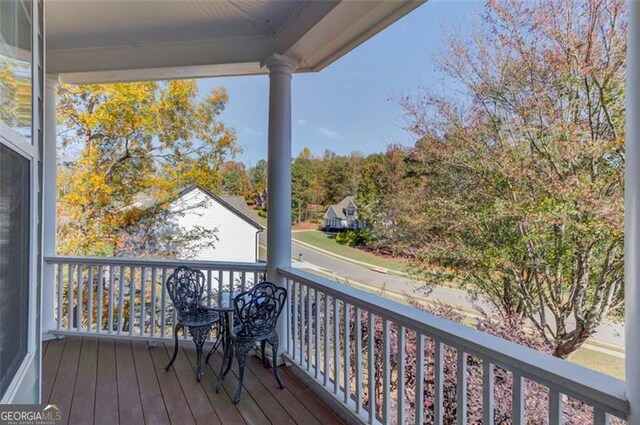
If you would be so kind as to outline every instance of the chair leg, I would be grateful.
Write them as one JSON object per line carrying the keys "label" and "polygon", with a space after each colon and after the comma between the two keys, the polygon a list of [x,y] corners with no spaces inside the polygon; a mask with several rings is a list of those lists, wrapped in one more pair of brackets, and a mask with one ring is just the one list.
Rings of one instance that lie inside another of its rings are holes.
{"label": "chair leg", "polygon": [[219,393],[220,387],[222,382],[226,375],[229,371],[231,367],[234,351],[234,345],[229,343],[224,351],[223,356],[220,372],[218,376],[218,381],[216,387],[216,393]]}
{"label": "chair leg", "polygon": [[218,347],[217,342],[209,351],[207,355],[206,354],[205,363],[208,364],[210,359],[210,358],[213,354],[217,348]]}
{"label": "chair leg", "polygon": [[261,346],[261,351],[262,361],[265,367],[269,368],[269,363],[267,359],[266,358],[266,350],[265,352],[266,344],[266,340],[264,340],[260,342]]}
{"label": "chair leg", "polygon": [[220,316],[220,320],[218,323],[218,339],[209,352],[206,361],[209,365],[209,360],[218,347],[222,345],[222,352],[225,353],[227,349],[227,344],[229,344],[229,339],[231,331],[229,328],[229,318],[226,313]]}
{"label": "chair leg", "polygon": [[275,378],[280,389],[284,389],[284,386],[279,375],[278,370],[278,349],[279,343],[277,334],[268,339],[268,341],[272,348],[272,364]]}
{"label": "chair leg", "polygon": [[226,336],[222,331],[223,324],[220,321],[218,324],[218,328],[217,335],[218,337],[216,342],[209,351],[207,355],[205,360],[206,364],[208,364],[210,359],[213,354],[218,348],[221,345],[224,353],[225,348],[226,350],[225,344],[225,340]]}
{"label": "chair leg", "polygon": [[252,347],[256,343],[242,343],[238,345],[236,351],[236,357],[238,361],[239,373],[238,380],[238,384],[234,401],[235,404],[239,403],[243,385],[244,370],[247,356]]}
{"label": "chair leg", "polygon": [[174,328],[174,351],[171,359],[167,366],[164,369],[168,371],[174,362],[177,356],[179,346],[178,337],[178,331],[184,327],[180,324],[177,324]]}
{"label": "chair leg", "polygon": [[210,326],[202,326],[198,327],[190,327],[189,331],[196,347],[196,377],[197,381],[200,381],[203,375],[202,366],[203,346],[210,332],[211,328]]}
{"label": "chair leg", "polygon": [[200,381],[203,375],[202,368],[202,344],[196,344],[196,365],[197,363],[196,372],[196,378],[198,382]]}

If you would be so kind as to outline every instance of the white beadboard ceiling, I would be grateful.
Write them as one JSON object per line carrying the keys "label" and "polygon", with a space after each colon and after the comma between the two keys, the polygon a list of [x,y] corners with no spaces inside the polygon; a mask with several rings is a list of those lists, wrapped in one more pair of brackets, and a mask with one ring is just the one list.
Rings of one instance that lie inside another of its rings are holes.
{"label": "white beadboard ceiling", "polygon": [[46,52],[47,72],[59,75],[62,81],[74,83],[104,82],[253,74],[266,73],[259,63],[274,54],[284,55],[300,63],[296,72],[318,71],[323,68],[420,5],[424,0],[138,0],[47,0],[45,4]]}
{"label": "white beadboard ceiling", "polygon": [[47,38],[48,48],[53,50],[140,44],[163,43],[264,36],[273,36],[280,27],[299,9],[304,5],[304,1],[274,1],[252,0],[231,1],[179,0],[50,0],[46,2]]}

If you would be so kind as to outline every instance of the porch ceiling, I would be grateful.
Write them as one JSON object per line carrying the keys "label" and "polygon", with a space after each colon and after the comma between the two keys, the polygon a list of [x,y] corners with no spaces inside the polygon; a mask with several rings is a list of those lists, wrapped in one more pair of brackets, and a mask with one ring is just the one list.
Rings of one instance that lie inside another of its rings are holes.
{"label": "porch ceiling", "polygon": [[46,72],[59,74],[63,81],[73,83],[105,82],[267,73],[259,63],[276,52],[300,62],[297,72],[319,71],[421,4],[425,0],[332,0],[328,1],[204,0],[136,0],[52,0],[46,2]]}

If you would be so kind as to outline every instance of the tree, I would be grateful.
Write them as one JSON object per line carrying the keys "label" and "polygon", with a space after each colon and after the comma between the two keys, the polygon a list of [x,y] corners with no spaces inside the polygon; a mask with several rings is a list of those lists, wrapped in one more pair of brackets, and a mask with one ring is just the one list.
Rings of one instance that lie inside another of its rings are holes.
{"label": "tree", "polygon": [[251,190],[249,176],[243,163],[235,161],[227,161],[221,165],[221,189],[220,191],[228,195],[233,195],[246,197],[251,195]]}
{"label": "tree", "polygon": [[62,148],[64,166],[59,173],[59,248],[61,253],[84,255],[112,255],[132,249],[132,242],[144,253],[150,239],[138,232],[153,228],[143,223],[153,223],[161,208],[186,186],[195,183],[216,192],[221,180],[220,166],[228,156],[232,156],[239,151],[233,130],[226,127],[218,118],[228,99],[225,89],[216,88],[199,101],[197,97],[197,85],[193,79],[167,82],[149,82],[103,85],[61,86],[58,111],[64,130]]}
{"label": "tree", "polygon": [[626,4],[620,0],[606,0],[581,3],[560,1],[544,2],[489,1],[481,24],[467,40],[451,38],[447,51],[439,60],[439,70],[455,82],[456,95],[444,94],[423,88],[418,95],[399,100],[409,119],[408,129],[420,139],[407,155],[416,166],[408,184],[414,203],[404,209],[404,216],[420,218],[400,222],[406,235],[427,234],[426,240],[404,239],[419,263],[444,265],[474,293],[489,299],[506,315],[526,318],[553,347],[553,354],[564,358],[574,351],[592,334],[605,317],[620,313],[623,302],[623,223],[624,111]]}
{"label": "tree", "polygon": [[341,201],[344,197],[354,195],[357,191],[359,180],[359,167],[361,160],[361,155],[339,156],[330,151],[326,151],[323,157],[323,161],[325,166],[323,172],[323,185],[325,189],[325,204],[335,204]]}
{"label": "tree", "polygon": [[[410,173],[408,169],[406,160],[407,156],[405,151],[401,146],[390,145],[384,155],[370,155],[363,166],[361,180],[358,190],[357,201],[360,215],[362,209],[363,219],[368,221],[373,231],[373,240],[377,241],[376,246],[385,250],[391,249],[397,254],[403,254],[402,242],[404,238],[399,236],[405,227],[399,225],[399,221],[403,219],[404,206],[408,206],[412,204],[415,194],[407,190]],[[401,191],[406,196],[400,196]]]}
{"label": "tree", "polygon": [[384,155],[380,154],[375,154],[369,156],[362,165],[360,172],[360,179],[356,194],[356,203],[358,206],[358,219],[365,220],[370,222],[374,220],[374,211],[378,202],[383,194],[384,187],[382,181],[384,177]]}
{"label": "tree", "polygon": [[20,128],[30,132],[31,120],[31,85],[29,77],[31,70],[30,64],[4,55],[0,59],[0,119],[5,123],[15,129]]}
{"label": "tree", "polygon": [[318,203],[320,197],[324,191],[321,187],[321,179],[320,164],[318,159],[312,157],[310,150],[308,148],[304,148],[292,164],[292,222],[298,222],[309,218],[308,210],[310,205]]}
{"label": "tree", "polygon": [[250,168],[249,172],[249,176],[251,184],[251,188],[254,195],[263,192],[267,187],[267,160],[261,159],[254,166]]}

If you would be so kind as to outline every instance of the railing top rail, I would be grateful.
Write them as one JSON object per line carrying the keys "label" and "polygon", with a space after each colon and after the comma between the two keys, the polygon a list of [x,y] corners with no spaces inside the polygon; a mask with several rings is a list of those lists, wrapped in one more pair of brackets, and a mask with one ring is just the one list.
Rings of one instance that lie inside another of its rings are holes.
{"label": "railing top rail", "polygon": [[103,265],[116,265],[146,267],[176,267],[180,265],[187,265],[194,268],[209,270],[236,271],[245,272],[262,272],[266,271],[266,263],[223,262],[206,261],[198,260],[162,259],[135,258],[125,257],[99,257],[77,256],[47,256],[43,258],[46,263],[53,264],[59,263],[64,264]]}
{"label": "railing top rail", "polygon": [[624,391],[624,381],[488,334],[466,326],[428,313],[394,301],[311,274],[290,268],[278,268],[279,273],[286,277],[335,297],[385,318],[451,346],[462,349],[467,353],[488,359],[494,364],[521,373],[523,377],[542,384],[620,417],[626,420],[628,409],[628,404]]}

